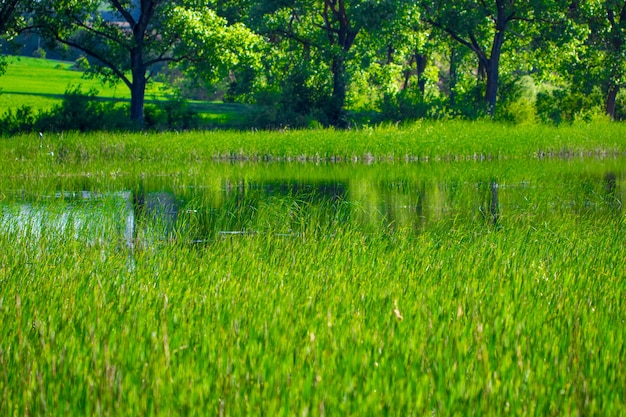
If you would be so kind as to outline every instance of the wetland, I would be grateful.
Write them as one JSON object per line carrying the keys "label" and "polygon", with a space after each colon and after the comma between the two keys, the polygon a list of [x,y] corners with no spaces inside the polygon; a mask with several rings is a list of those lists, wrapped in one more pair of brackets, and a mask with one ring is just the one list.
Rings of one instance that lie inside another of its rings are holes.
{"label": "wetland", "polygon": [[54,137],[15,137],[0,142],[0,415],[312,414],[393,415],[620,415],[625,405],[626,312],[625,257],[626,131],[619,125],[514,128],[452,122],[434,125],[354,131],[145,134],[70,134]]}

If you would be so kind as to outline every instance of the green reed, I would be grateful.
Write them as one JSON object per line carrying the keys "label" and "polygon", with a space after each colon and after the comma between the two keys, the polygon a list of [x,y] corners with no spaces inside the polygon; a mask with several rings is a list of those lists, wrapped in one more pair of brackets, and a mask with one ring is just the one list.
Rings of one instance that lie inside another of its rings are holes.
{"label": "green reed", "polygon": [[60,165],[73,170],[99,168],[114,174],[117,169],[129,169],[119,163],[140,162],[143,170],[157,167],[171,171],[186,165],[217,160],[244,160],[267,161],[285,160],[300,161],[355,161],[369,163],[373,161],[441,161],[528,158],[567,158],[583,156],[611,157],[624,154],[624,125],[616,123],[599,123],[584,125],[554,127],[541,125],[517,127],[487,122],[446,121],[442,122],[421,122],[403,127],[366,127],[345,131],[322,130],[273,132],[262,131],[256,132],[216,131],[148,134],[140,133],[43,133],[43,140],[37,133],[0,140],[0,162],[12,172],[51,173]]}
{"label": "green reed", "polygon": [[[228,414],[411,414],[465,414],[472,411],[488,414],[590,414],[619,415],[624,405],[624,300],[623,238],[626,226],[623,216],[590,220],[578,215],[548,217],[539,222],[516,219],[499,228],[474,222],[442,222],[421,233],[384,229],[370,234],[338,221],[323,229],[315,211],[298,219],[304,223],[297,236],[272,233],[220,236],[202,244],[187,245],[181,236],[170,244],[128,249],[122,244],[84,242],[70,234],[64,239],[42,236],[32,243],[11,233],[1,234],[0,277],[0,400],[2,414]],[[256,218],[255,225],[269,224],[267,218]]]}
{"label": "green reed", "polygon": [[[475,149],[491,147],[497,159],[419,163],[331,164],[212,162],[219,146],[201,138],[254,138],[257,133],[187,135],[192,144],[171,145],[170,136],[69,136],[64,161],[21,138],[0,142],[8,165],[0,176],[0,415],[327,415],[468,415],[620,415],[626,404],[624,360],[626,356],[624,261],[623,160],[600,155],[600,159],[529,155],[530,149],[546,149],[543,136],[533,132],[535,143],[511,148],[506,155],[495,151],[518,142],[475,144]],[[114,194],[115,190],[170,190],[184,200],[174,227],[136,216],[137,233],[127,234],[128,202]],[[342,198],[317,199],[312,192],[262,195],[255,183],[283,181],[344,181],[351,187]],[[571,129],[571,137],[552,149],[604,149],[620,149],[611,124],[602,139]],[[54,197],[56,191],[89,190],[100,198],[84,202]],[[431,150],[423,154],[469,155],[470,140],[446,153]],[[493,182],[498,183],[498,218],[494,225],[491,210]],[[264,154],[242,139],[240,155]],[[330,147],[352,146],[361,154],[360,141],[347,145],[323,138]],[[364,132],[329,132],[330,138],[356,136]],[[279,145],[282,135],[297,137],[301,132],[275,133]],[[381,200],[401,210],[385,212]],[[387,155],[385,140],[376,155]],[[298,141],[290,152],[303,152]],[[415,218],[427,219],[416,227]]]}

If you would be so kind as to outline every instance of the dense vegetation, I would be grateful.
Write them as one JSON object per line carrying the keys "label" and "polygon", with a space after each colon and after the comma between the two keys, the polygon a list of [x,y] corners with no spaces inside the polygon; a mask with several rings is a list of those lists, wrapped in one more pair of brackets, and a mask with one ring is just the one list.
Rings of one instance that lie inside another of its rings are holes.
{"label": "dense vegetation", "polygon": [[[104,96],[70,83],[64,92],[33,91],[49,100],[44,105],[22,103],[0,117],[0,319],[0,415],[310,415],[621,415],[626,406],[624,271],[625,126],[609,119],[622,119],[626,1],[568,1],[172,0],[0,0],[0,36],[18,41],[34,35],[38,54],[71,53],[76,73],[57,68],[54,77],[95,77]],[[184,195],[184,204],[169,218],[149,212],[144,198],[149,188]],[[253,107],[243,120],[229,113],[207,119],[209,96]],[[309,181],[347,184],[340,195],[297,194],[297,184]],[[223,115],[231,127],[261,127],[275,130],[185,131],[209,125]],[[263,181],[287,185],[284,192],[253,199]],[[118,101],[109,99],[116,83],[126,90]],[[172,101],[163,101],[162,86],[177,90]],[[130,132],[141,128],[175,130],[163,133]],[[337,129],[290,130],[301,126]],[[407,119],[435,119],[395,125]]]}
{"label": "dense vegetation", "polygon": [[0,4],[0,31],[11,38],[21,32],[39,40],[24,53],[42,55],[63,50],[80,60],[87,74],[127,87],[131,103],[125,110],[137,128],[145,125],[145,87],[157,79],[178,88],[183,98],[205,98],[215,92],[226,100],[254,104],[260,113],[249,121],[254,127],[353,126],[358,123],[423,118],[462,117],[466,118],[491,117],[517,123],[541,121],[557,124],[604,114],[613,119],[621,119],[624,114],[621,90],[623,84],[626,13],[626,1],[564,1],[459,0],[451,1],[290,0],[166,1],[57,1],[3,0]]}
{"label": "dense vegetation", "polygon": [[[26,135],[0,141],[0,206],[0,415],[314,414],[395,415],[620,415],[625,407],[624,236],[624,125],[612,123],[570,126],[502,127],[491,122],[423,122],[410,127],[336,131],[92,134]],[[174,239],[140,241],[144,232],[130,246],[123,232],[125,209],[112,193],[152,182],[193,195],[182,208]],[[245,199],[213,201],[209,190],[241,188],[242,197],[253,193],[246,183],[293,178],[351,180],[351,196],[343,200],[318,200],[305,195],[276,195],[253,206]],[[366,227],[357,221],[371,204],[374,213],[382,207],[375,193],[379,183],[400,191],[396,204],[414,206],[426,195],[425,211],[437,212],[421,229],[386,217],[373,217]],[[81,190],[102,193],[100,202],[90,202],[92,221],[81,221],[78,204],[54,197],[55,193]],[[493,192],[480,184],[496,180],[501,184],[499,221],[481,214],[493,204]],[[216,229],[201,242],[194,233],[203,218]],[[61,230],[47,219],[76,219],[77,228]],[[248,233],[218,234],[235,218]],[[252,159],[265,159],[275,163],[251,164]]]}

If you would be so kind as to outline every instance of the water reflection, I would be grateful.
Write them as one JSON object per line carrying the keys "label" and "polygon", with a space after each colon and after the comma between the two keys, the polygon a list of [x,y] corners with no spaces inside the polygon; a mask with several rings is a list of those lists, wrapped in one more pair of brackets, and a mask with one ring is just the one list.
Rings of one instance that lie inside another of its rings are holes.
{"label": "water reflection", "polygon": [[129,190],[98,193],[89,191],[65,192],[28,198],[20,197],[3,200],[0,224],[4,232],[39,237],[50,234],[84,239],[88,242],[110,242],[114,233],[118,242],[133,249],[138,244],[151,245],[184,237],[185,241],[204,242],[220,237],[256,233],[271,233],[287,236],[299,235],[313,227],[329,234],[341,224],[349,223],[367,232],[404,229],[419,232],[440,221],[461,221],[499,227],[520,219],[531,219],[546,213],[559,212],[594,216],[621,215],[624,198],[624,172],[607,171],[599,174],[589,174],[511,182],[502,177],[482,177],[468,181],[427,178],[421,179],[386,178],[381,180],[361,177],[326,180],[252,180],[240,177],[222,179],[219,187],[188,186],[156,187],[138,183]]}

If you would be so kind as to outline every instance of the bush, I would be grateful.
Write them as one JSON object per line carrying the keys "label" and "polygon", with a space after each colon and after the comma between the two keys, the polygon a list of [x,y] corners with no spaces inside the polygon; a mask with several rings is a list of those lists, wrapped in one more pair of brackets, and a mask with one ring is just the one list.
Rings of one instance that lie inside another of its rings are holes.
{"label": "bush", "polygon": [[445,113],[445,107],[439,99],[434,97],[425,97],[418,91],[407,89],[396,93],[390,93],[384,94],[379,104],[381,121],[393,121],[397,122],[427,118],[431,118],[436,119],[442,117]]}
{"label": "bush", "polygon": [[172,96],[169,101],[155,105],[150,105],[145,107],[145,127],[149,129],[160,130],[167,130],[171,129],[178,130],[188,130],[200,127],[201,121],[201,117],[192,109],[187,100],[180,95]]}
{"label": "bush", "polygon": [[25,132],[33,131],[36,127],[37,118],[33,111],[32,107],[28,106],[21,106],[14,111],[13,109],[9,109],[4,113],[0,119],[0,131],[4,135],[10,135]]}
{"label": "bush", "polygon": [[66,90],[62,103],[53,107],[49,112],[40,113],[36,123],[38,129],[48,131],[60,131],[75,130],[79,131],[102,130],[121,130],[130,128],[131,124],[127,116],[127,110],[125,106],[120,106],[113,102],[105,102],[97,97],[97,91],[93,89],[84,94],[80,85],[74,87],[70,87]]}
{"label": "bush", "polygon": [[[109,130],[131,130],[135,128],[128,116],[129,112],[128,105],[109,101],[105,101],[97,97],[97,91],[92,89],[85,93],[80,85],[67,88],[62,102],[49,110],[35,114],[30,106],[22,106],[16,110],[10,109],[0,118],[0,133],[7,135],[33,131],[49,131],[56,132],[73,130],[78,131]],[[145,127],[149,129],[163,130],[172,129],[191,129],[200,127],[201,119],[198,114],[193,111],[186,100],[178,95],[168,102],[157,105],[146,106]]]}
{"label": "bush", "polygon": [[36,58],[40,58],[45,59],[46,57],[46,50],[40,47],[33,51],[32,56]]}
{"label": "bush", "polygon": [[75,60],[71,67],[72,70],[81,71],[88,71],[90,68],[90,64],[86,56],[81,56]]}
{"label": "bush", "polygon": [[579,120],[589,119],[597,112],[597,108],[602,101],[601,95],[597,90],[589,94],[563,89],[555,89],[548,92],[541,92],[537,94],[536,106],[538,118],[543,122],[557,125],[566,122],[570,123]]}
{"label": "bush", "polygon": [[277,84],[256,93],[254,98],[259,108],[251,120],[253,127],[273,129],[311,127],[317,125],[329,126],[330,100],[329,96],[330,86],[326,84],[324,79],[320,79],[318,74],[306,65],[299,63],[293,67],[284,79],[280,80]]}
{"label": "bush", "polygon": [[533,102],[529,99],[525,97],[521,97],[520,99],[506,104],[497,108],[496,119],[512,123],[518,125],[535,123],[537,118],[537,110]]}

